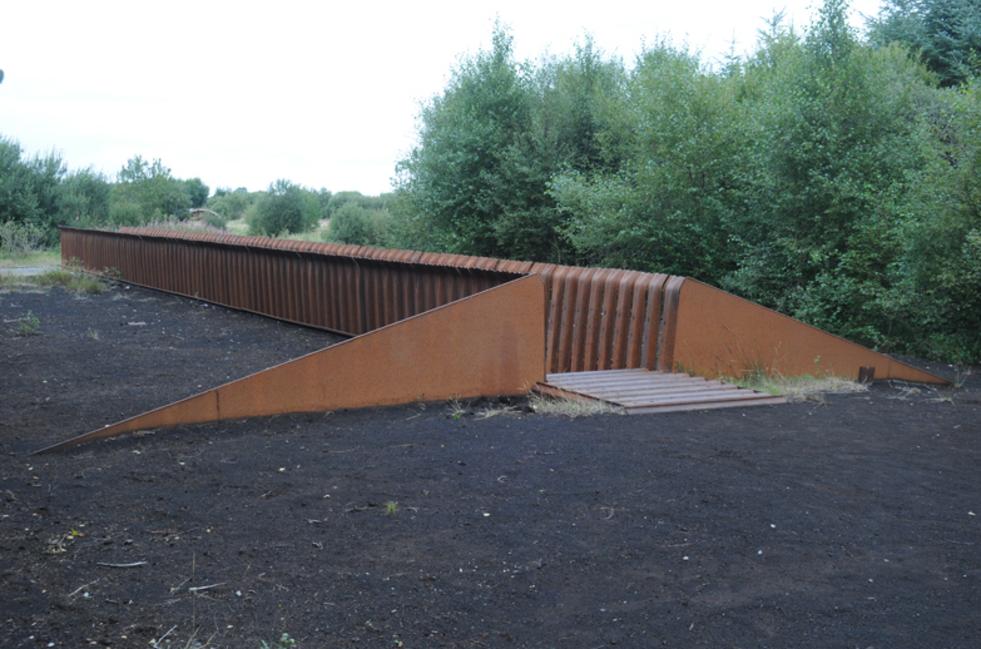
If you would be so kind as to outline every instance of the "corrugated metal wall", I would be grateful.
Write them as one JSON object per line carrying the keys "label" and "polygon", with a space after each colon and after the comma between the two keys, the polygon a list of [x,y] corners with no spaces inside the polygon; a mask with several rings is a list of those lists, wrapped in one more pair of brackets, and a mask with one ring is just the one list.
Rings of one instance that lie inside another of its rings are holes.
{"label": "corrugated metal wall", "polygon": [[530,273],[543,276],[546,286],[546,370],[552,372],[637,368],[670,369],[675,298],[671,299],[685,278],[632,271],[574,267],[459,255],[230,235],[210,232],[176,231],[151,228],[127,228],[117,232],[62,228],[62,260],[76,260],[91,272],[112,269],[125,281],[294,322],[351,335],[361,334]]}

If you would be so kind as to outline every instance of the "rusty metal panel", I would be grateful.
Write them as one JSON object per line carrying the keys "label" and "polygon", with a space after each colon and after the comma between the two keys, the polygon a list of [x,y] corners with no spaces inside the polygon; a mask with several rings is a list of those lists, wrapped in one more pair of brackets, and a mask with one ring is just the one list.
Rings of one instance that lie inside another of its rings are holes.
{"label": "rusty metal panel", "polygon": [[672,276],[665,278],[663,293],[663,304],[658,317],[661,322],[656,340],[650,342],[656,346],[656,353],[650,357],[647,367],[651,369],[658,369],[662,371],[673,371],[675,365],[674,354],[678,319],[677,315],[680,295],[688,278]]}
{"label": "rusty metal panel", "polygon": [[947,383],[944,379],[744,299],[689,278],[680,288],[673,344],[672,364],[705,376],[739,376],[755,371],[791,376],[798,375],[839,375],[853,380],[858,378],[861,368],[874,368],[876,378],[932,383]]}
{"label": "rusty metal panel", "polygon": [[524,395],[537,383],[544,380],[544,286],[541,277],[527,276],[388,326],[148,412],[48,447],[45,451],[69,447],[88,441],[115,436],[131,431],[213,421],[299,412],[321,411],[490,395]]}
{"label": "rusty metal panel", "polygon": [[[436,264],[418,264],[424,253],[336,244],[269,239],[265,237],[241,237],[224,233],[167,231],[156,228],[125,228],[117,233],[64,228],[65,254],[79,257],[88,269],[97,272],[108,266],[118,269],[123,280],[273,317],[352,335],[363,333],[515,278],[515,274],[486,270],[497,266],[498,260],[436,255],[430,259]],[[429,283],[420,294],[412,285],[421,281]]]}

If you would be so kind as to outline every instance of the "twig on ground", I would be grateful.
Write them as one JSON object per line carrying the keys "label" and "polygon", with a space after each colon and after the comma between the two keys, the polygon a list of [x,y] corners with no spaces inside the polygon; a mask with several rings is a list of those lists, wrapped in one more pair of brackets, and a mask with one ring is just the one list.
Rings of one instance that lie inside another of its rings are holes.
{"label": "twig on ground", "polygon": [[177,625],[174,625],[158,639],[151,640],[149,644],[155,649],[158,649],[161,645],[162,641],[170,635],[177,627]]}
{"label": "twig on ground", "polygon": [[190,587],[187,590],[190,592],[197,592],[211,589],[225,585],[226,582],[220,582],[216,583],[202,586]]}
{"label": "twig on ground", "polygon": [[148,561],[136,561],[138,562],[124,563],[118,563],[98,562],[97,565],[105,567],[125,569],[128,568],[134,568],[143,566],[148,565]]}
{"label": "twig on ground", "polygon": [[87,587],[99,582],[102,578],[98,578],[94,580],[84,584],[80,586],[66,596],[70,598],[74,596],[80,592]]}

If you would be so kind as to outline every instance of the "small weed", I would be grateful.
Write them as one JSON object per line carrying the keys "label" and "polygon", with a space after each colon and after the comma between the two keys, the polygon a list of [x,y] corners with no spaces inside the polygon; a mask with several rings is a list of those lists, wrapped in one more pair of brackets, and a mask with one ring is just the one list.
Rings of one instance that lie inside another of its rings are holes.
{"label": "small weed", "polygon": [[973,374],[973,369],[969,367],[958,367],[955,371],[954,376],[951,381],[951,386],[955,389],[961,389]]}
{"label": "small weed", "polygon": [[467,412],[467,408],[459,401],[454,399],[448,402],[448,413],[451,418],[455,420],[461,419]]}
{"label": "small weed", "polygon": [[99,332],[95,329],[89,328],[86,333],[87,337],[95,341],[100,341],[101,339]]}
{"label": "small weed", "polygon": [[296,640],[291,637],[288,633],[284,632],[274,644],[269,644],[264,640],[260,640],[260,649],[294,649],[297,645]]}
{"label": "small weed", "polygon": [[85,535],[74,528],[64,534],[50,539],[47,545],[46,553],[51,554],[62,554],[67,552],[68,546],[72,544],[79,538]]}
{"label": "small weed", "polygon": [[17,328],[17,334],[20,336],[31,336],[39,334],[40,326],[40,321],[38,317],[30,311],[28,311],[27,315],[22,318]]}
{"label": "small weed", "polygon": [[395,501],[387,501],[384,506],[384,510],[386,515],[393,516],[397,514],[399,510],[399,504]]}
{"label": "small weed", "polygon": [[513,415],[520,414],[518,408],[512,405],[497,405],[480,408],[475,414],[475,419],[486,419],[501,415]]}

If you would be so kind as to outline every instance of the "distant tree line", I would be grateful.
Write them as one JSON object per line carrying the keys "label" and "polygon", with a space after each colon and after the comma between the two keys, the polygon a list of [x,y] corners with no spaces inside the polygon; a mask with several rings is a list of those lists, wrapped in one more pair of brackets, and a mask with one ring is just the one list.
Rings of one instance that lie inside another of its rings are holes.
{"label": "distant tree line", "polygon": [[0,136],[0,223],[16,225],[31,232],[43,244],[51,245],[57,242],[57,226],[110,226],[136,225],[165,220],[187,218],[188,209],[204,206],[210,189],[198,178],[184,180],[176,179],[160,160],[147,161],[138,156],[129,160],[113,181],[91,168],[69,171],[60,155],[52,153],[27,157],[16,142]]}
{"label": "distant tree line", "polygon": [[251,192],[244,188],[233,189],[219,188],[211,196],[209,187],[199,178],[179,179],[158,159],[148,161],[139,156],[131,157],[113,179],[90,168],[70,172],[59,153],[26,156],[17,142],[0,136],[0,234],[0,249],[11,248],[13,240],[26,245],[54,245],[57,241],[57,226],[103,227],[143,225],[153,223],[179,223],[191,219],[194,208],[208,208],[199,213],[209,227],[224,229],[230,221],[243,220],[246,232],[270,236],[293,235],[317,229],[334,219],[336,226],[322,234],[326,239],[367,244],[383,244],[388,241],[387,227],[390,216],[387,209],[392,195],[367,196],[355,191],[331,192],[325,189],[312,190],[283,179],[275,181],[264,191]]}
{"label": "distant tree line", "polygon": [[763,30],[755,53],[711,68],[692,53],[658,42],[629,65],[601,53],[588,39],[570,56],[532,63],[515,60],[510,34],[497,28],[490,48],[461,62],[445,90],[423,107],[418,145],[400,165],[387,241],[405,247],[578,264],[620,267],[694,276],[848,337],[882,348],[960,361],[981,361],[981,108],[978,79],[980,4],[975,0],[892,0],[870,24],[868,38],[861,38],[848,26],[845,1],[827,0],[806,32],[797,34],[777,17]]}

